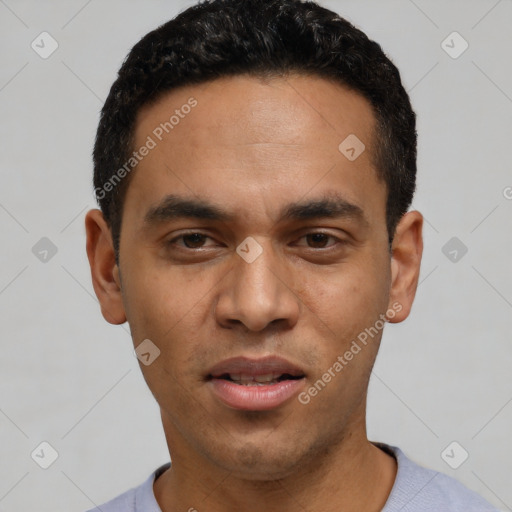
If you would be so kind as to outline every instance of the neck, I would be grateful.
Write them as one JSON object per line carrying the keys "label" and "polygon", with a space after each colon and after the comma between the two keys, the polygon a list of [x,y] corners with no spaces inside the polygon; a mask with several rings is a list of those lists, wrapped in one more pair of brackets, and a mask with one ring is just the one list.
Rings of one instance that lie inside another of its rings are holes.
{"label": "neck", "polygon": [[260,512],[263,508],[269,512],[278,512],[295,509],[354,512],[362,510],[373,512],[381,511],[390,493],[396,477],[397,467],[395,459],[368,441],[364,427],[361,435],[348,435],[336,444],[332,445],[322,453],[318,452],[299,468],[286,476],[275,479],[257,480],[221,468],[187,450],[178,450],[175,443],[172,452],[172,466],[154,484],[155,496],[163,512],[178,510],[192,510],[214,512],[223,512],[239,509],[249,512]]}

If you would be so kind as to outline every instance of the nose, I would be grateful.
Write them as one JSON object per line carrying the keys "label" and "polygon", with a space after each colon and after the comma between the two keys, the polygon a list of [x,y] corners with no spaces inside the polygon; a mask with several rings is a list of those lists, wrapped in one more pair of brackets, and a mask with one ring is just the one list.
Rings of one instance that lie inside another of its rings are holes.
{"label": "nose", "polygon": [[223,287],[218,298],[216,309],[217,322],[224,327],[230,328],[242,324],[251,331],[258,332],[263,330],[271,324],[282,324],[282,328],[291,328],[297,323],[300,310],[300,301],[293,289],[293,281],[295,277],[290,268],[285,268],[286,263],[275,255],[270,244],[264,246],[261,242],[263,251],[255,260],[249,263],[236,253],[234,255],[234,266],[223,281]]}

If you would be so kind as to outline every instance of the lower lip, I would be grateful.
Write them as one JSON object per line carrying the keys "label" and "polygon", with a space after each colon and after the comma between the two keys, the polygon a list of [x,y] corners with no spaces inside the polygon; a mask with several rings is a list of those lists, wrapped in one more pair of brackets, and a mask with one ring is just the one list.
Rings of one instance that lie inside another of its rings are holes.
{"label": "lower lip", "polygon": [[233,382],[224,379],[212,378],[210,382],[212,386],[214,394],[226,405],[232,408],[241,410],[260,411],[273,409],[281,405],[297,393],[304,385],[304,378],[293,380],[287,380],[269,385],[256,385],[250,386],[237,384]]}

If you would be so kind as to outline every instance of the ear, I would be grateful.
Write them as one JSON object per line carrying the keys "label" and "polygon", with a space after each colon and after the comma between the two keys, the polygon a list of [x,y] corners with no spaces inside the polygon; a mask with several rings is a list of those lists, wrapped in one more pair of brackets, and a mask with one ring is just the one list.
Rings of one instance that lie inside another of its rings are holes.
{"label": "ear", "polygon": [[127,321],[122,298],[119,269],[116,263],[111,232],[100,210],[94,209],[86,213],[85,222],[86,236],[87,240],[86,247],[88,258],[90,264],[92,280],[94,289],[101,306],[102,313],[106,321],[112,324],[121,324]]}
{"label": "ear", "polygon": [[392,245],[391,274],[391,284],[388,310],[392,309],[397,314],[392,318],[388,318],[389,323],[399,323],[406,319],[410,312],[418,284],[423,247],[422,231],[423,223],[423,216],[417,211],[412,211],[405,214],[398,223]]}

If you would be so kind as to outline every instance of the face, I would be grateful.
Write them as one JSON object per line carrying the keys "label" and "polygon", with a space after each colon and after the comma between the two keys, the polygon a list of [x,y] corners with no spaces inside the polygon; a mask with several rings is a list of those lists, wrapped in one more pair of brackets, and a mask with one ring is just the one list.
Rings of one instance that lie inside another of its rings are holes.
{"label": "face", "polygon": [[147,360],[160,351],[154,362],[140,365],[147,383],[160,407],[172,458],[183,456],[219,467],[246,478],[261,479],[287,476],[317,454],[328,452],[334,445],[365,437],[365,400],[370,372],[377,354],[385,312],[393,310],[392,322],[406,318],[414,295],[421,252],[421,222],[415,217],[403,220],[395,243],[399,250],[394,261],[389,252],[385,213],[386,185],[379,180],[372,160],[375,120],[369,103],[358,94],[320,78],[294,76],[263,81],[250,77],[228,78],[173,91],[139,112],[134,147],[152,146],[136,167],[125,198],[121,232],[119,269],[114,262],[109,233],[98,211],[88,213],[88,249],[95,287],[106,319],[114,324],[128,320],[135,346],[150,339]]}

